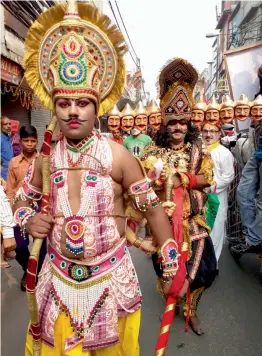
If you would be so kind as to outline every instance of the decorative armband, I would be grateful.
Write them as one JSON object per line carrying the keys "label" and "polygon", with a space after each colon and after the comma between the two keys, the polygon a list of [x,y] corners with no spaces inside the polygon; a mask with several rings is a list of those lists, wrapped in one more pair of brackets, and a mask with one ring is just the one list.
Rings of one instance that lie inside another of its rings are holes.
{"label": "decorative armband", "polygon": [[29,207],[21,207],[17,209],[14,214],[14,222],[20,226],[22,236],[25,237],[26,231],[26,225],[29,218],[33,217],[36,213],[36,211]]}
{"label": "decorative armband", "polygon": [[197,187],[197,176],[187,172],[177,172],[177,173],[180,177],[183,187],[189,190]]}
{"label": "decorative armband", "polygon": [[[142,212],[146,212],[149,208],[153,208],[157,207],[160,203],[160,201],[158,197],[152,188],[150,182],[147,178],[132,184],[129,189],[128,194],[130,196],[134,197],[134,203],[135,209]],[[145,199],[143,196],[143,198],[144,202],[141,202],[141,195],[146,195]]]}
{"label": "decorative armband", "polygon": [[42,193],[38,188],[34,187],[31,183],[33,177],[34,169],[34,162],[29,168],[29,169],[25,177],[22,187],[20,188],[19,189],[15,195],[13,200],[13,204],[14,204],[18,201],[29,201],[34,206],[32,207],[37,207],[37,201],[40,201],[42,198]]}
{"label": "decorative armband", "polygon": [[177,244],[174,240],[170,238],[163,244],[160,250],[160,254],[162,258],[163,277],[163,280],[166,280],[173,279],[179,267],[178,262],[178,258],[180,255],[178,252]]}

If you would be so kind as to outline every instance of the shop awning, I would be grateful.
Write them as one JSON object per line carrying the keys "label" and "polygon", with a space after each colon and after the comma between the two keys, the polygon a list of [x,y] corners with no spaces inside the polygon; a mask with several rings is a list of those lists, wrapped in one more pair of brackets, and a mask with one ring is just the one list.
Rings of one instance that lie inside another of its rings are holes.
{"label": "shop awning", "polygon": [[24,46],[24,42],[9,31],[5,29],[4,35],[5,39],[5,44],[2,44],[1,53],[2,55],[19,64],[23,66]]}

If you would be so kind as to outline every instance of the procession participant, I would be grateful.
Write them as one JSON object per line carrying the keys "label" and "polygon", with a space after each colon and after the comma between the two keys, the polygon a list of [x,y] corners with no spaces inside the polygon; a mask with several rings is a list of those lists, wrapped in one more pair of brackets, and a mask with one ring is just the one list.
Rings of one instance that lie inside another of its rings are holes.
{"label": "procession participant", "polygon": [[[13,252],[16,246],[13,227],[14,227],[13,216],[11,208],[10,203],[6,195],[5,186],[5,181],[1,176],[0,187],[0,225],[1,247],[1,255],[0,268],[7,268],[11,265],[5,260],[9,257],[13,257],[10,254]],[[1,158],[0,174],[2,170],[3,159]]]}
{"label": "procession participant", "polygon": [[[165,287],[168,292],[174,271],[167,268],[173,260],[168,251],[176,252],[176,245],[172,238],[172,231],[164,210],[160,205],[139,162],[122,147],[110,140],[103,139],[94,128],[95,118],[105,113],[119,98],[124,88],[125,70],[123,56],[126,50],[125,39],[111,20],[90,4],[79,4],[79,13],[75,2],[69,1],[67,7],[61,3],[42,13],[29,30],[25,43],[25,75],[28,83],[42,102],[53,111],[53,118],[46,132],[41,156],[36,160],[35,167],[28,174],[27,180],[16,206],[15,218],[35,239],[28,270],[27,289],[31,309],[31,324],[26,345],[26,355],[111,355],[139,355],[138,337],[140,320],[141,294],[137,277],[126,245],[123,194],[126,190],[137,210],[142,211],[147,219],[165,260],[164,271],[168,270],[170,277]],[[48,235],[48,255],[42,268],[37,287],[37,304],[35,298],[35,272],[40,243]],[[56,120],[64,136],[50,153],[50,144]],[[40,198],[42,190],[42,214],[35,214],[30,205]],[[133,244],[139,248],[143,248],[143,242],[134,237]],[[105,49],[108,54],[104,56]]]}
{"label": "procession participant", "polygon": [[113,141],[118,143],[122,145],[123,143],[123,139],[121,135],[120,129],[115,129],[117,130],[112,131],[112,136],[113,134],[112,141]]}
{"label": "procession participant", "polygon": [[261,121],[262,119],[262,96],[261,94],[257,96],[254,101],[250,103],[251,107],[251,111],[250,112],[252,119],[254,119],[256,121]]}
{"label": "procession participant", "polygon": [[[22,126],[19,133],[22,147],[22,153],[11,159],[10,164],[9,162],[6,192],[12,207],[13,203],[13,199],[16,193],[23,184],[26,175],[30,167],[38,156],[37,148],[38,136],[36,128],[30,124],[26,126]],[[27,268],[30,255],[29,248],[29,238],[28,234],[23,232],[17,224],[14,229],[16,244],[16,259],[18,263],[22,267],[23,273],[20,283],[20,287],[22,291],[26,291],[26,284]],[[46,244],[44,243],[41,249],[39,268],[40,269],[46,254]]]}
{"label": "procession participant", "polygon": [[[193,101],[192,93],[198,77],[197,72],[191,64],[184,60],[177,58],[169,62],[162,70],[159,77],[160,95],[160,102],[163,120],[163,126],[158,135],[155,150],[149,150],[143,159],[143,163],[147,170],[149,176],[154,181],[154,185],[173,224],[174,239],[178,244],[178,257],[188,251],[188,258],[186,262],[187,277],[186,281],[190,291],[190,297],[185,306],[185,317],[189,312],[191,328],[199,335],[203,334],[197,314],[197,306],[202,294],[206,288],[210,287],[215,277],[216,265],[216,259],[212,242],[209,233],[209,228],[206,223],[204,215],[204,209],[207,196],[203,189],[213,184],[213,176],[212,172],[213,166],[209,153],[202,151],[200,139],[199,141],[196,132],[190,132]],[[158,256],[153,254],[153,262],[157,275],[161,278],[162,272],[158,262]]]}
{"label": "procession participant", "polygon": [[[146,109],[143,105],[141,101],[139,101],[133,113],[134,118],[134,126],[131,130],[131,135],[125,139],[123,145],[130,153],[139,158],[143,157],[145,147],[151,144],[151,138],[143,133],[147,127],[147,114]],[[122,129],[125,123],[125,129],[131,128],[131,118],[126,115],[124,117],[125,110],[129,104],[126,104],[125,108],[122,112]]]}
{"label": "procession participant", "polygon": [[14,156],[11,137],[11,120],[8,118],[2,115],[1,120],[1,157],[3,161],[3,163],[1,172],[1,176],[6,182],[8,170],[8,166],[10,161]]}
{"label": "procession participant", "polygon": [[148,127],[147,132],[148,134],[151,138],[154,144],[156,138],[157,132],[160,130],[162,121],[162,116],[160,108],[157,104],[155,100],[152,100],[147,108],[148,118]]}
{"label": "procession participant", "polygon": [[143,157],[145,148],[150,145],[152,141],[150,137],[150,136],[144,134],[136,127],[134,127],[131,131],[131,135],[124,140],[123,144],[126,149],[134,156],[139,158]]}
{"label": "procession participant", "polygon": [[237,191],[237,197],[243,229],[243,235],[238,239],[230,238],[229,241],[234,244],[230,249],[234,256],[238,258],[245,253],[261,252],[262,244],[262,188],[262,128],[261,124],[262,116],[262,98],[259,94],[256,99],[251,103],[251,113],[250,113],[255,125],[258,125],[257,132],[258,145],[256,150],[248,160],[243,169]]}
{"label": "procession participant", "polygon": [[219,121],[219,114],[220,106],[217,102],[215,96],[213,95],[210,101],[207,106],[206,111],[205,120],[209,123],[213,125],[216,125]]}
{"label": "procession participant", "polygon": [[207,106],[204,100],[204,98],[202,94],[198,102],[193,105],[192,110],[192,115],[191,122],[193,127],[200,133],[202,128],[203,123],[205,118],[205,114]]}
{"label": "procession participant", "polygon": [[113,105],[115,106],[108,112],[108,129],[112,134],[115,130],[119,130],[120,128],[121,119],[120,118],[120,112],[117,107],[117,105]]}
{"label": "procession participant", "polygon": [[146,147],[150,145],[152,141],[150,137],[142,132],[146,131],[147,125],[147,114],[146,109],[143,105],[141,101],[139,101],[133,114],[135,118],[134,124],[134,128],[131,131],[131,135],[125,139],[123,144],[126,149],[132,154],[137,157],[140,158],[144,155],[144,151]]}
{"label": "procession participant", "polygon": [[145,132],[147,128],[148,122],[148,120],[147,111],[142,102],[143,101],[139,101],[134,111],[134,116],[135,120],[134,127],[138,129],[141,132]]}
{"label": "procession participant", "polygon": [[133,113],[134,111],[130,105],[131,104],[127,103],[124,108],[121,112],[121,129],[123,132],[124,133],[123,138],[124,138],[128,137],[130,133],[134,126],[134,117]]}
{"label": "procession participant", "polygon": [[235,104],[230,98],[228,95],[224,95],[222,99],[222,103],[220,107],[220,113],[219,111],[220,120],[222,124],[230,124],[233,122],[234,118],[234,110]]}
{"label": "procession participant", "polygon": [[235,105],[235,119],[240,121],[244,121],[249,117],[250,111],[250,103],[248,98],[246,95],[242,94],[236,102]]}
{"label": "procession participant", "polygon": [[226,235],[226,225],[228,205],[228,189],[230,184],[234,178],[234,158],[230,151],[227,148],[220,144],[221,132],[221,122],[216,125],[212,125],[205,123],[202,130],[202,139],[210,153],[214,163],[214,185],[210,187],[210,193],[216,193],[220,203],[213,228],[210,235],[214,246],[217,262],[218,262],[221,254]]}

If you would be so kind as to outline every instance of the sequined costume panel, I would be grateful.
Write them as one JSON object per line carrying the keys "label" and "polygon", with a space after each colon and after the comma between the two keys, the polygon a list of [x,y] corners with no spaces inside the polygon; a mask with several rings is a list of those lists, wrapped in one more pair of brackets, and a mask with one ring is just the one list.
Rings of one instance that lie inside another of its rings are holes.
{"label": "sequined costume panel", "polygon": [[[91,150],[90,155],[86,155],[82,162],[82,166],[90,168],[82,172],[81,197],[81,203],[84,199],[89,201],[87,211],[85,218],[84,249],[85,261],[89,264],[98,263],[114,245],[120,241],[120,238],[115,220],[113,216],[114,208],[114,195],[112,181],[110,174],[112,167],[112,155],[111,150],[107,142],[97,136],[96,143]],[[68,167],[67,156],[66,141],[64,138],[58,145],[52,154],[52,180],[54,180],[55,174],[61,170],[65,183],[66,194],[68,197],[68,170],[64,169]],[[64,221],[64,217],[58,217],[50,239],[53,246],[61,253],[60,241],[62,228]],[[53,209],[53,216],[62,216],[62,202],[58,199],[58,185],[52,184],[51,198],[52,200],[50,205]]]}

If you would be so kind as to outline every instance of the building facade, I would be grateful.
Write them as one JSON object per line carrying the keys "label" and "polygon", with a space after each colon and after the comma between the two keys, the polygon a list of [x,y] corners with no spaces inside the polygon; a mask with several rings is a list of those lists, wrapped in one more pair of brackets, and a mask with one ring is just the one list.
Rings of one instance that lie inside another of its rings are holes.
{"label": "building facade", "polygon": [[24,76],[23,64],[24,48],[24,42],[28,29],[33,22],[45,8],[53,5],[53,2],[37,1],[32,2],[20,1],[2,1],[0,6],[1,20],[1,111],[1,115],[20,122],[20,127],[27,124],[31,124],[35,126],[38,132],[39,140],[39,147],[41,146],[45,129],[49,122],[51,117],[50,111],[45,108],[33,94],[32,90],[28,85]]}
{"label": "building facade", "polygon": [[205,91],[205,95],[208,99],[214,94],[219,102],[224,94],[228,94],[229,90],[224,59],[224,55],[225,51],[243,46],[260,41],[262,40],[262,1],[221,1],[221,8],[217,17],[217,24],[216,29],[219,33],[206,37],[214,37],[215,39],[212,46],[212,60],[208,68],[210,81],[209,85]]}

